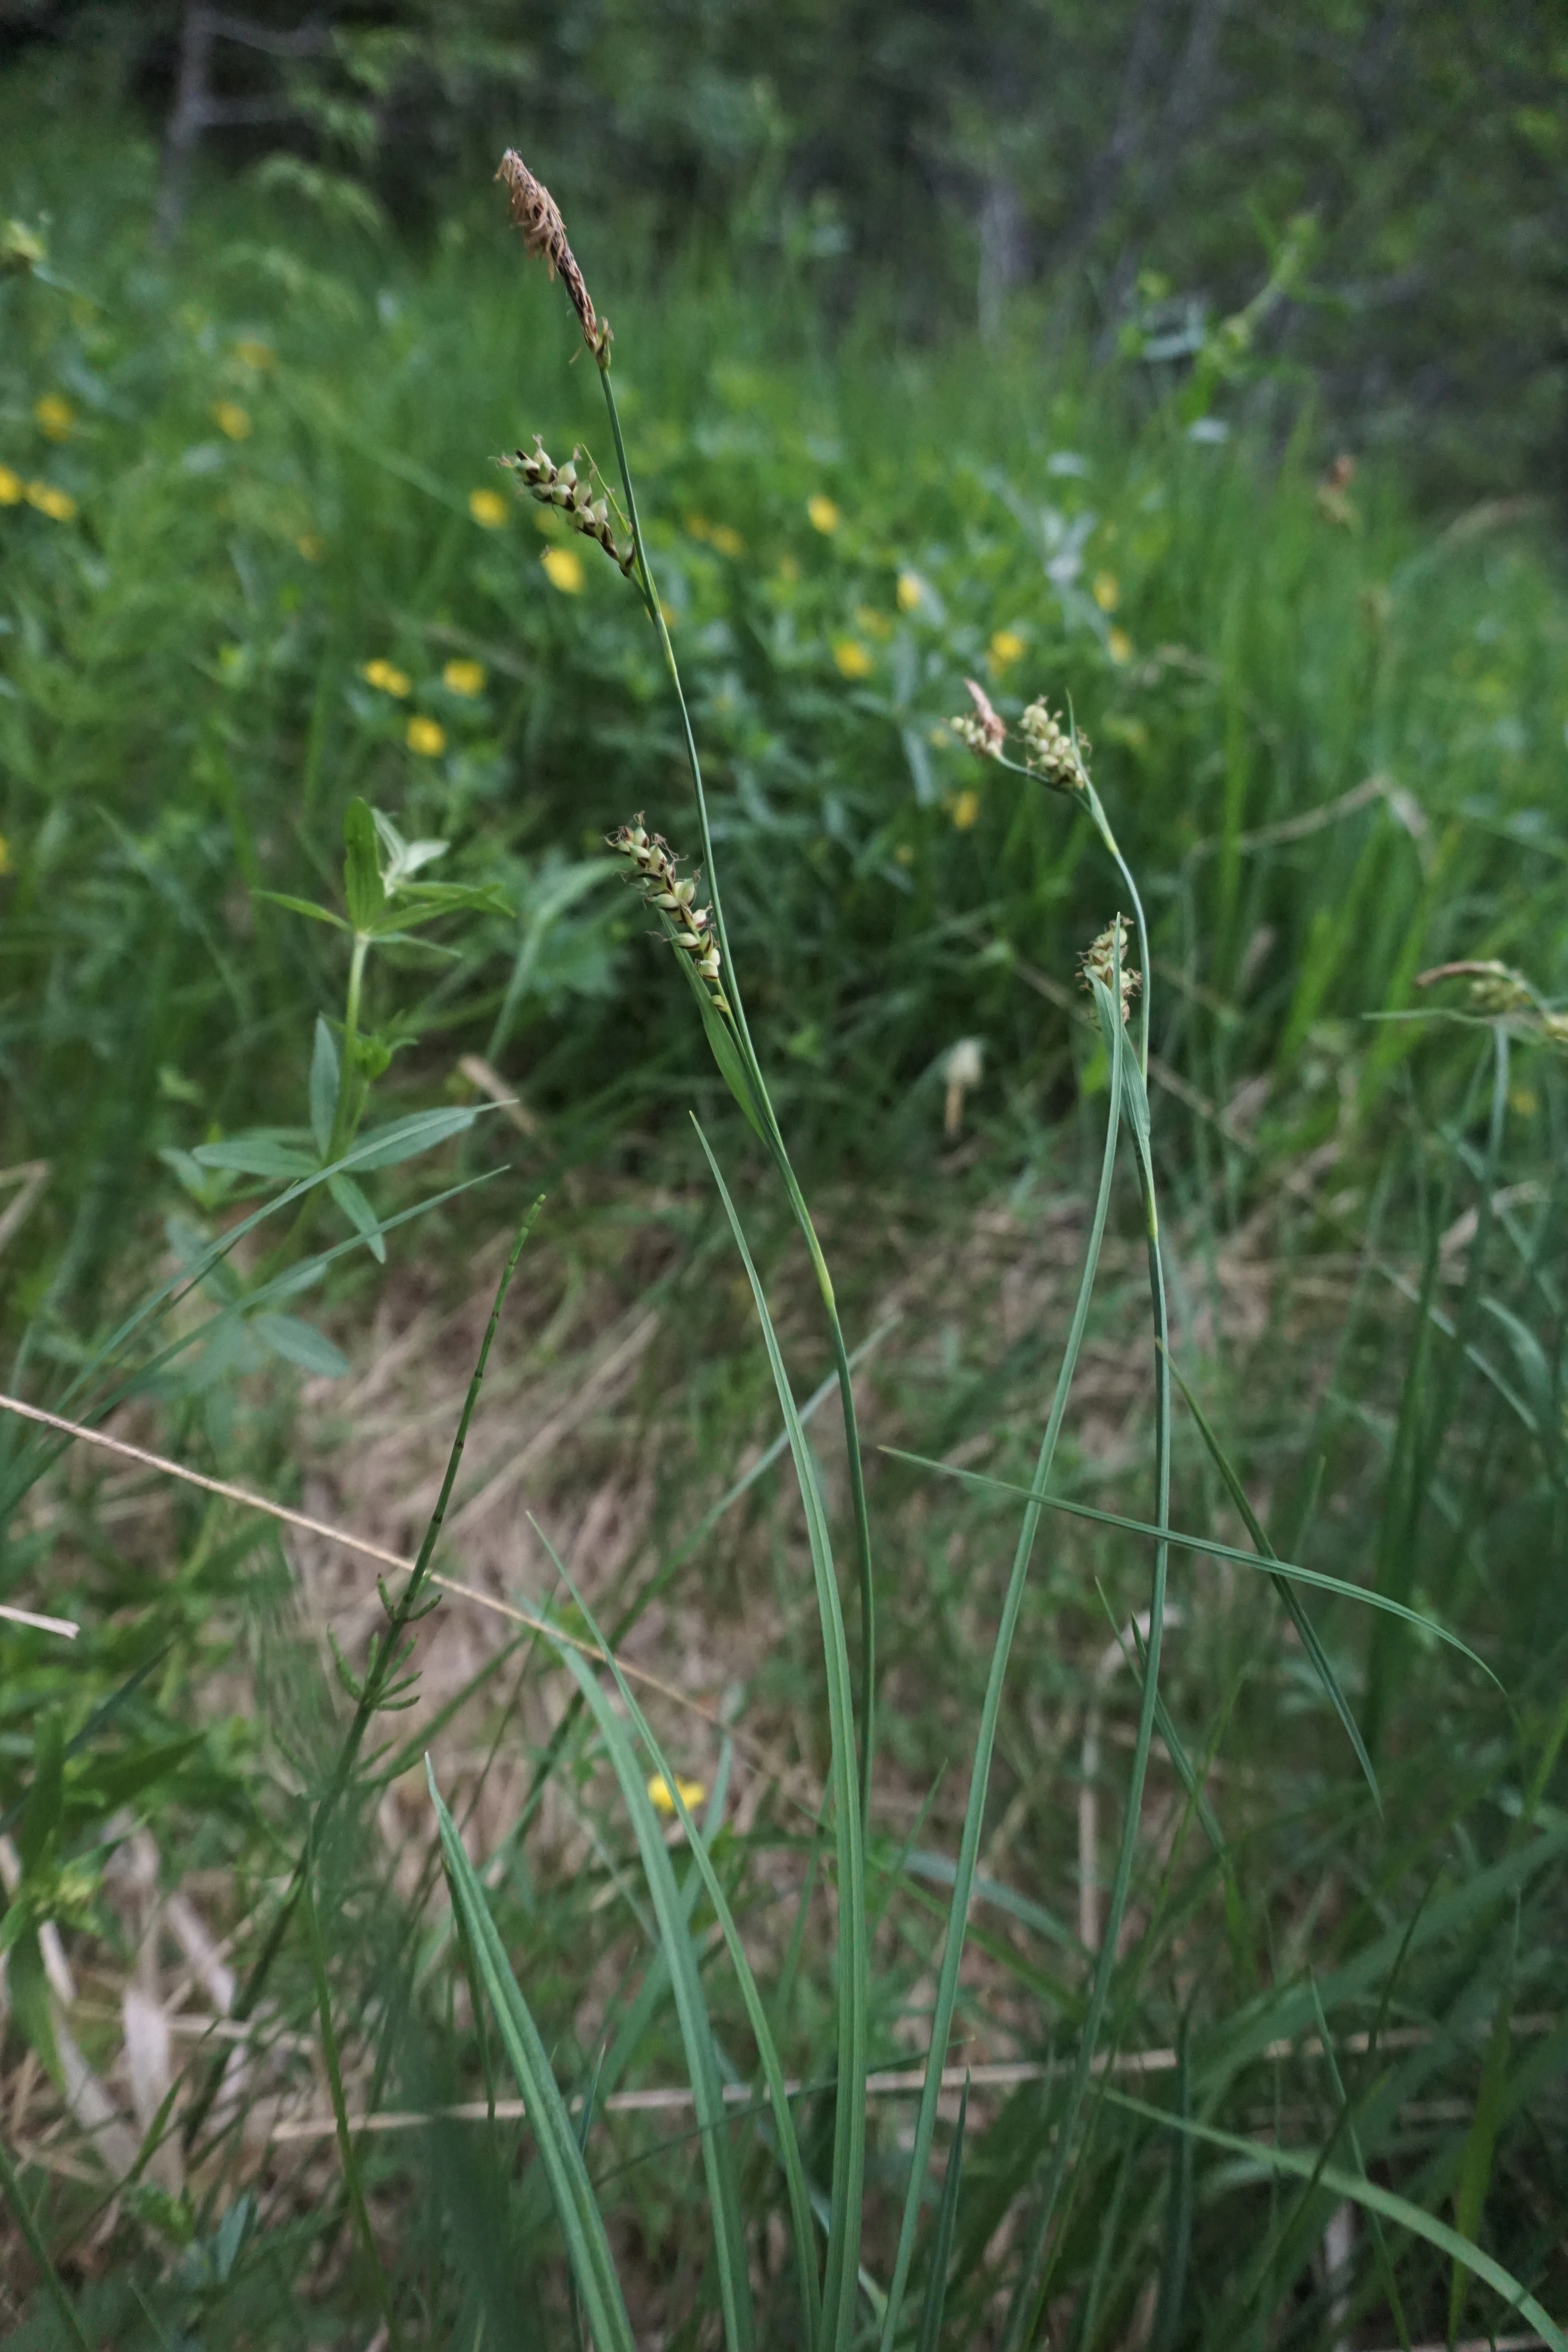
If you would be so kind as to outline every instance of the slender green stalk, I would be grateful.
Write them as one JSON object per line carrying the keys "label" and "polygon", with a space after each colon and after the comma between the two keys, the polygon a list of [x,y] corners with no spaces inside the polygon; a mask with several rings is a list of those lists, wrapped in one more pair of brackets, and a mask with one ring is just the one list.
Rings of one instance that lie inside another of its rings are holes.
{"label": "slender green stalk", "polygon": [[[1118,1958],[1118,1948],[1138,1843],[1144,1785],[1156,1720],[1169,1561],[1172,1395],[1167,1301],[1151,1151],[1148,1099],[1141,1071],[1132,1064],[1122,1070],[1130,1123],[1133,1130],[1145,1214],[1156,1386],[1154,1482],[1156,1538],[1142,1700],[1116,1864],[1096,1967],[1072,2072],[1041,2197],[1011,2305],[1004,2343],[1011,2352],[1032,2341],[1048,2289],[1050,2267],[1047,2253],[1050,2229],[1068,2164]],[[1098,979],[1093,983],[1102,1024],[1121,1023],[1119,950],[1113,988],[1108,992]]]}
{"label": "slender green stalk", "polygon": [[[369,1661],[353,1716],[327,1787],[313,1808],[303,1849],[257,1959],[238,1994],[231,2014],[241,2022],[254,2012],[279,1954],[300,1895],[310,1854],[350,1784],[369,1723],[385,1701],[405,1656],[407,1631],[421,1609],[428,1570],[444,1522],[505,1300],[518,1262],[543,1203],[541,1195],[525,1216],[500,1278],[449,1454],[437,1500],[412,1570],[398,1600],[387,1605],[388,1623]],[[186,2119],[183,2141],[188,2152],[194,2146],[220,2088],[226,2057],[216,2059]]]}
{"label": "slender green stalk", "polygon": [[875,1599],[868,1509],[849,1359],[830,1275],[802,1191],[794,1171],[746,1020],[743,999],[725,920],[700,756],[671,638],[649,565],[638,516],[634,485],[611,379],[608,349],[596,355],[633,539],[637,581],[666,664],[677,704],[695,801],[705,875],[736,1037],[767,1143],[809,1255],[823,1303],[838,1376],[856,1541],[860,1638],[857,1701],[859,1800],[863,1835],[868,1828],[874,1752],[875,1669]]}
{"label": "slender green stalk", "polygon": [[881,2352],[892,2352],[921,2215],[926,2177],[958,1984],[1005,1678],[1044,1505],[1041,1497],[1054,1460],[1089,1314],[1110,1203],[1121,1114],[1123,1033],[1119,1022],[1112,1030],[1110,1100],[1100,1185],[1074,1314],[1037,1465],[1031,1496],[1025,1512],[994,1648],[978,1734],[931,2027],[931,2043],[910,2159],[910,2174],[880,2338]]}
{"label": "slender green stalk", "polygon": [[381,2262],[364,2194],[362,2167],[350,2127],[313,1882],[315,1864],[313,1839],[307,1851],[300,1889],[311,1975],[321,2033],[322,2053],[345,2182],[355,2225],[393,2352],[401,2352],[402,2333],[394,2306],[390,2285]]}

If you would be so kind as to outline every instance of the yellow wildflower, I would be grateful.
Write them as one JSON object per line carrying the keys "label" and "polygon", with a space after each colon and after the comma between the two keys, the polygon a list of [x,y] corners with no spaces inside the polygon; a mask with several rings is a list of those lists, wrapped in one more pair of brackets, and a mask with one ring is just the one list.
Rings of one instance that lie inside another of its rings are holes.
{"label": "yellow wildflower", "polygon": [[35,402],[33,414],[37,425],[47,437],[57,442],[63,442],[69,437],[74,428],[75,414],[69,404],[60,394],[50,393],[42,395]]}
{"label": "yellow wildflower", "polygon": [[977,820],[980,805],[978,793],[973,788],[965,788],[957,794],[952,805],[952,818],[955,828],[962,831],[971,829]]}
{"label": "yellow wildflower", "polygon": [[4,836],[0,836],[0,876],[11,871],[12,862],[9,845]]}
{"label": "yellow wildflower", "polygon": [[868,648],[853,638],[842,637],[834,642],[832,650],[835,663],[841,675],[849,679],[863,678],[870,674],[874,667],[873,656]]}
{"label": "yellow wildflower", "polygon": [[[1508,1098],[1510,1108],[1518,1115],[1523,1118],[1532,1118],[1540,1108],[1539,1098],[1535,1092],[1528,1087],[1517,1086],[1510,1090]],[[0,871],[5,870],[4,866],[0,864]]]}
{"label": "yellow wildflower", "polygon": [[77,513],[77,502],[69,494],[43,481],[34,480],[26,484],[24,495],[29,504],[53,520],[62,522],[69,521]]}
{"label": "yellow wildflower", "polygon": [[842,519],[840,509],[833,500],[821,493],[815,493],[806,501],[807,514],[812,525],[818,532],[828,535],[838,530]]}
{"label": "yellow wildflower", "polygon": [[1119,583],[1115,575],[1108,571],[1101,571],[1094,579],[1091,592],[1095,602],[1101,611],[1110,614],[1117,608],[1120,597]]}
{"label": "yellow wildflower", "polygon": [[258,373],[268,373],[275,364],[275,354],[270,345],[258,339],[245,338],[236,342],[234,354],[247,367]]}
{"label": "yellow wildflower", "polygon": [[[675,1795],[664,1775],[653,1775],[647,1782],[647,1794],[656,1811],[666,1818],[674,1818],[677,1809]],[[678,1775],[674,1785],[682,1801],[689,1811],[703,1801],[707,1792],[704,1784]]]}
{"label": "yellow wildflower", "polygon": [[253,429],[252,420],[248,411],[237,403],[224,400],[214,404],[211,413],[220,430],[232,441],[242,442],[248,438]]}
{"label": "yellow wildflower", "polygon": [[321,561],[325,551],[323,541],[316,533],[307,531],[297,535],[295,541],[297,550],[304,560],[312,564],[318,563]]}
{"label": "yellow wildflower", "polygon": [[416,715],[407,723],[406,740],[410,749],[417,754],[433,757],[439,755],[446,748],[446,733],[437,722],[426,717]]}
{"label": "yellow wildflower", "polygon": [[708,541],[711,537],[712,527],[707,517],[699,511],[692,510],[684,517],[684,526],[689,535],[700,541]]}
{"label": "yellow wildflower", "polygon": [[411,689],[411,680],[406,674],[384,658],[377,657],[362,666],[361,674],[370,685],[393,697],[400,698],[407,696]]}
{"label": "yellow wildflower", "polygon": [[1113,662],[1119,665],[1125,665],[1131,657],[1133,649],[1131,640],[1125,631],[1119,627],[1113,627],[1108,635],[1107,648]]}
{"label": "yellow wildflower", "polygon": [[731,526],[721,523],[713,527],[710,533],[710,542],[717,552],[723,556],[732,559],[740,556],[744,551],[744,542],[740,533]]}
{"label": "yellow wildflower", "polygon": [[487,672],[483,665],[473,659],[455,658],[447,662],[442,672],[443,682],[448,690],[461,697],[470,698],[481,694],[487,682]]}
{"label": "yellow wildflower", "polygon": [[8,467],[0,465],[0,506],[19,504],[25,497],[25,488],[20,477]]}
{"label": "yellow wildflower", "polygon": [[885,640],[891,635],[892,625],[886,614],[868,605],[862,604],[855,608],[854,618],[858,626],[865,633],[879,640]]}
{"label": "yellow wildflower", "polygon": [[914,572],[907,569],[900,572],[896,591],[898,605],[901,611],[910,612],[917,608],[923,599],[925,592],[922,581]]}
{"label": "yellow wildflower", "polygon": [[494,489],[480,488],[471,491],[468,499],[468,509],[473,520],[483,528],[492,530],[504,527],[510,510],[508,500]]}
{"label": "yellow wildflower", "polygon": [[989,646],[990,657],[995,668],[999,670],[1008,667],[1022,657],[1026,650],[1024,640],[1015,630],[1000,629],[992,635]]}
{"label": "yellow wildflower", "polygon": [[571,594],[580,593],[585,583],[585,571],[580,557],[573,548],[556,545],[546,549],[542,559],[543,568],[552,585],[561,592]]}

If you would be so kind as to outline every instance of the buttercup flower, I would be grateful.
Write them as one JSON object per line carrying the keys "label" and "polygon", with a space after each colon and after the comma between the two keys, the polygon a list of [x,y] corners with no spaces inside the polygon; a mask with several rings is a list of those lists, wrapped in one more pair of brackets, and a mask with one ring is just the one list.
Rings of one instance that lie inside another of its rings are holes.
{"label": "buttercup flower", "polygon": [[955,828],[962,831],[971,829],[978,818],[980,805],[978,794],[971,788],[964,788],[956,795],[952,807],[952,818]]}
{"label": "buttercup flower", "polygon": [[378,657],[362,665],[361,674],[369,684],[390,696],[400,698],[407,696],[411,689],[411,681],[408,676],[385,658]]}
{"label": "buttercup flower", "polygon": [[225,400],[213,404],[212,415],[220,430],[233,441],[241,442],[248,438],[253,429],[252,420],[248,412],[239,404]]}
{"label": "buttercup flower", "polygon": [[585,580],[585,572],[580,557],[573,548],[553,546],[545,551],[542,559],[543,568],[552,585],[563,593],[575,594],[582,592]]}
{"label": "buttercup flower", "polygon": [[487,672],[483,665],[474,659],[454,658],[445,663],[441,679],[449,691],[467,698],[471,698],[482,693],[487,682]]}
{"label": "buttercup flower", "polygon": [[51,519],[62,522],[69,521],[77,512],[77,502],[68,492],[42,481],[35,480],[26,484],[24,495],[30,505]]}
{"label": "buttercup flower", "polygon": [[21,504],[26,493],[21,478],[8,467],[0,465],[0,506]]}
{"label": "buttercup flower", "polygon": [[[656,1811],[663,1817],[673,1818],[677,1810],[675,1798],[666,1779],[661,1775],[654,1775],[647,1782],[647,1793]],[[681,1801],[689,1811],[703,1801],[707,1793],[704,1784],[678,1775],[675,1784]]]}
{"label": "buttercup flower", "polygon": [[815,530],[826,535],[833,533],[839,528],[842,519],[840,510],[833,500],[821,493],[814,493],[806,501],[807,515]]}
{"label": "buttercup flower", "polygon": [[51,440],[61,443],[69,437],[74,428],[75,414],[69,404],[59,394],[48,393],[40,396],[34,404],[34,417],[40,430]]}
{"label": "buttercup flower", "polygon": [[1005,668],[1017,661],[1026,650],[1024,640],[1016,632],[1010,629],[1002,629],[995,632],[990,639],[989,651],[992,661],[998,669]]}
{"label": "buttercup flower", "polygon": [[471,490],[468,502],[471,517],[481,527],[493,530],[503,527],[508,520],[509,509],[507,500],[493,489],[481,488]]}
{"label": "buttercup flower", "polygon": [[874,667],[874,659],[868,649],[853,638],[844,637],[835,641],[833,647],[833,659],[841,675],[849,679],[862,678],[871,674]]}
{"label": "buttercup flower", "polygon": [[246,338],[238,341],[235,346],[235,354],[244,364],[258,373],[268,373],[275,364],[275,353],[268,344],[258,339]]}
{"label": "buttercup flower", "polygon": [[437,757],[446,748],[446,733],[437,721],[416,714],[409,719],[406,730],[406,740],[409,748],[420,756]]}
{"label": "buttercup flower", "polygon": [[918,574],[909,569],[899,573],[896,593],[898,605],[901,611],[910,612],[917,608],[921,602],[925,593],[923,584]]}
{"label": "buttercup flower", "polygon": [[1132,651],[1131,640],[1126,632],[1119,627],[1114,627],[1110,631],[1107,642],[1109,654],[1113,662],[1119,665],[1124,665],[1131,658]]}
{"label": "buttercup flower", "polygon": [[709,535],[710,542],[717,552],[731,559],[739,557],[744,551],[744,542],[738,531],[730,524],[721,523],[712,526]]}
{"label": "buttercup flower", "polygon": [[0,875],[4,875],[11,871],[12,862],[9,845],[4,836],[0,836]]}
{"label": "buttercup flower", "polygon": [[1108,571],[1102,571],[1095,577],[1091,592],[1095,602],[1101,611],[1110,614],[1117,608],[1120,595],[1119,583],[1115,575]]}

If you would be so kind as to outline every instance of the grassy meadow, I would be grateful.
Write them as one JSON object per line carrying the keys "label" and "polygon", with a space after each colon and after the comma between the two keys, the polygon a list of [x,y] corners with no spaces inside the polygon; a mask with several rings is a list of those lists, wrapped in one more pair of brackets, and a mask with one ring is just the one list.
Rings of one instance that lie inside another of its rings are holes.
{"label": "grassy meadow", "polygon": [[[758,276],[620,249],[605,224],[570,224],[601,310],[641,527],[631,577],[496,459],[542,447],[626,501],[594,352],[488,187],[417,253],[280,194],[209,191],[173,256],[151,248],[152,158],[118,127],[34,125],[15,89],[0,129],[0,1301],[8,1361],[1,1421],[5,1605],[78,1630],[0,1618],[1,2328],[17,2346],[1059,2346],[1084,2352],[1565,2341],[1568,2245],[1568,1432],[1563,1385],[1568,619],[1559,547],[1530,499],[1418,512],[1392,458],[1349,475],[1302,393],[1218,334],[1184,372],[1053,353],[1026,306],[993,338],[895,336],[874,302],[828,331],[805,261]],[[721,900],[719,993],[605,839],[641,814]],[[1092,784],[1046,790],[1020,717],[1039,697],[1078,728]],[[1008,726],[1005,761],[965,748],[971,678]],[[700,812],[660,629],[678,664],[707,792]]]}

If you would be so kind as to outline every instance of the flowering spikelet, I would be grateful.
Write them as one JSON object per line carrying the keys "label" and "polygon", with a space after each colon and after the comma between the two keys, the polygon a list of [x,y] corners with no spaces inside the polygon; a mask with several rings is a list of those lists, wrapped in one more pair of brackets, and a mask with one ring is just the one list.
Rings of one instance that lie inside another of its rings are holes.
{"label": "flowering spikelet", "polygon": [[966,745],[982,757],[1000,758],[1006,737],[1006,727],[983,689],[971,678],[964,681],[974,706],[973,713],[964,713],[952,719],[949,723],[952,730]]}
{"label": "flowering spikelet", "polygon": [[1436,967],[1416,976],[1415,985],[1423,988],[1454,978],[1466,978],[1470,1005],[1474,1013],[1488,1018],[1521,1017],[1546,1041],[1559,1047],[1568,1045],[1568,1013],[1552,1010],[1524,975],[1495,960],[1464,959]]}
{"label": "flowering spikelet", "polygon": [[606,363],[611,333],[608,322],[598,320],[580,268],[568,242],[561,212],[545,186],[533,176],[516,152],[509,148],[503,155],[496,176],[508,189],[512,220],[522,235],[526,254],[544,259],[551,276],[560,275],[580,321],[586,342],[603,366]]}
{"label": "flowering spikelet", "polygon": [[629,858],[635,870],[633,878],[647,902],[666,918],[676,947],[690,957],[717,1010],[727,1013],[731,1010],[721,987],[721,959],[717,941],[710,934],[710,909],[695,905],[696,880],[678,877],[679,860],[662,835],[647,832],[641,814],[606,837],[611,849]]}
{"label": "flowering spikelet", "polygon": [[595,540],[629,578],[635,563],[635,544],[618,545],[611,524],[609,499],[602,492],[595,494],[592,465],[585,478],[579,478],[576,461],[583,452],[574,446],[571,461],[558,467],[544,450],[537,435],[533,453],[516,452],[513,457],[498,461],[514,475],[522,488],[541,503],[560,509],[574,529]]}
{"label": "flowering spikelet", "polygon": [[1054,789],[1068,793],[1083,792],[1089,781],[1086,759],[1090,747],[1087,737],[1064,730],[1058,718],[1052,714],[1042,697],[1028,706],[1021,716],[1020,729],[1026,749],[1026,765],[1040,780]]}
{"label": "flowering spikelet", "polygon": [[1109,992],[1113,992],[1120,978],[1121,1008],[1123,1024],[1128,1020],[1131,1003],[1141,985],[1141,974],[1126,963],[1130,931],[1125,919],[1118,912],[1110,926],[1099,935],[1080,961],[1083,987],[1089,991],[1097,979]]}

